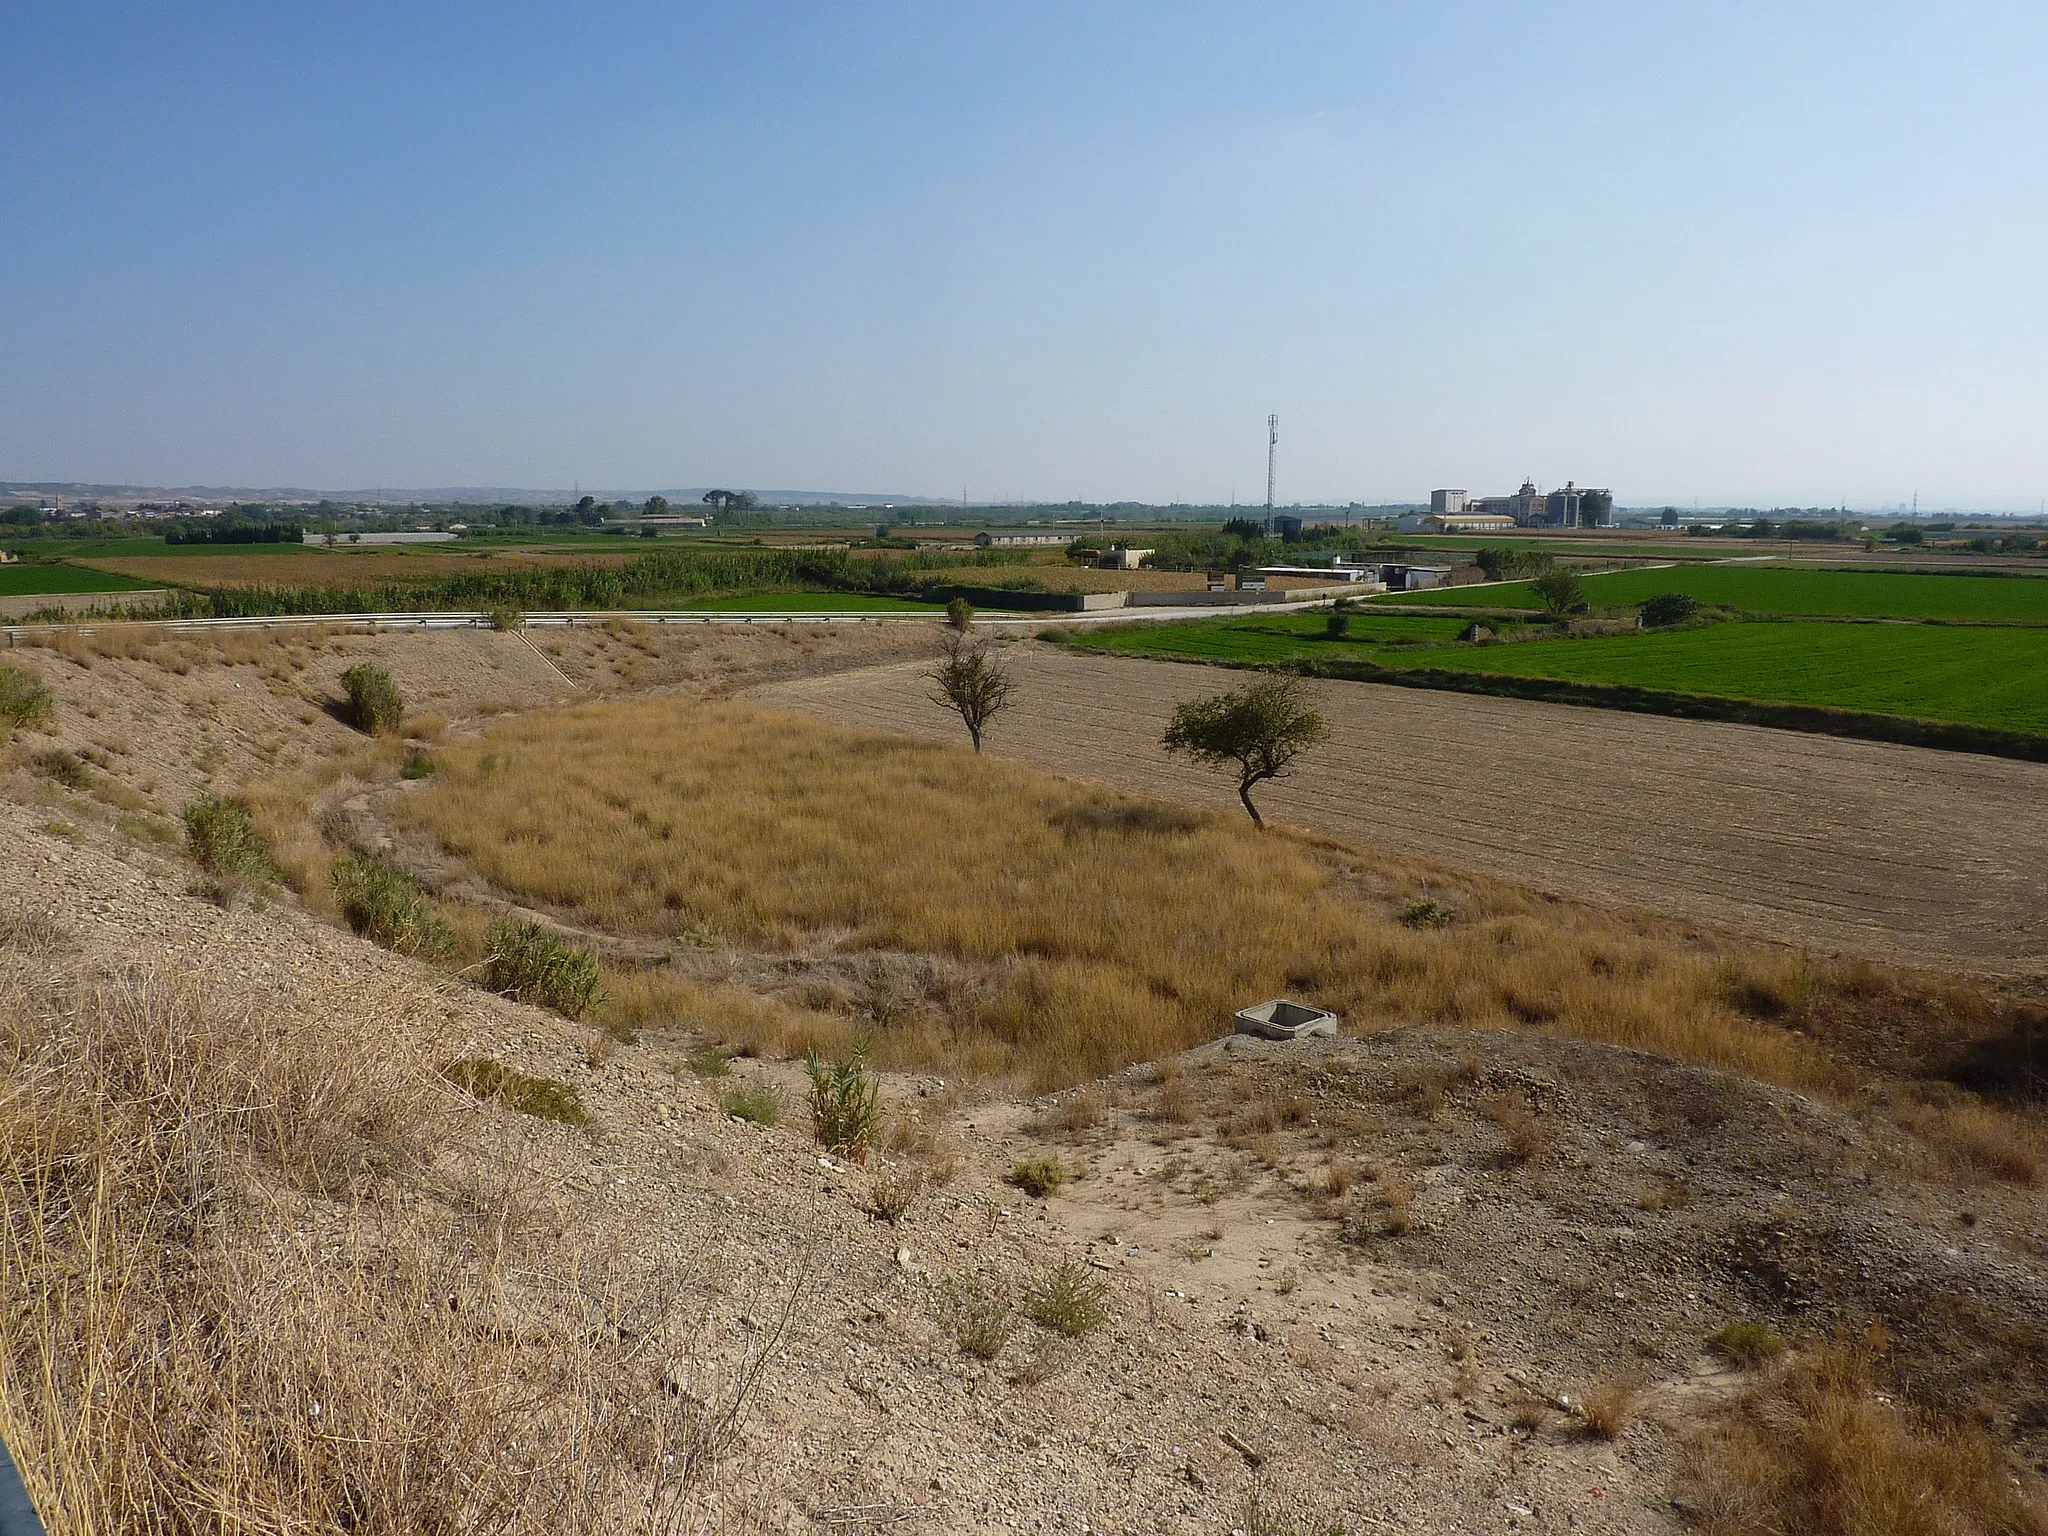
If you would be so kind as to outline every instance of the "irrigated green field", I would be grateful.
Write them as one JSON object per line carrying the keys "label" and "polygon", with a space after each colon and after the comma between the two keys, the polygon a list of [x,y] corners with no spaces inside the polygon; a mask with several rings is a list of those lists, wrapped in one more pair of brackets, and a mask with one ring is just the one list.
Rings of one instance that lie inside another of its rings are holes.
{"label": "irrigated green field", "polygon": [[1373,659],[1386,666],[1427,666],[1501,675],[1550,678],[1865,711],[2035,733],[2048,733],[2048,630],[1974,626],[1850,625],[1754,622],[1658,633],[1421,652],[1383,653]]}
{"label": "irrigated green field", "polygon": [[1374,660],[1388,645],[1451,642],[1467,625],[1466,619],[1354,614],[1344,641],[1326,639],[1326,612],[1315,612],[1141,625],[1075,633],[1070,642],[1078,648],[1094,648],[1195,659],[1258,663],[1337,657]]}
{"label": "irrigated green field", "polygon": [[1631,635],[1487,645],[1452,645],[1459,620],[1353,619],[1351,636],[1341,642],[1324,638],[1322,614],[1170,624],[1076,636],[1074,646],[1241,663],[1364,661],[1385,668],[1427,668],[1489,675],[1606,684],[1774,703],[1818,706],[2048,735],[2048,628],[1972,626],[1749,622]]}
{"label": "irrigated green field", "polygon": [[0,566],[0,597],[134,591],[147,589],[147,583],[109,573],[66,564],[11,563]]}
{"label": "irrigated green field", "polygon": [[[1683,592],[1702,602],[1764,615],[1965,620],[2048,623],[2048,572],[2041,576],[1923,574],[1799,568],[1773,565],[1711,564],[1612,573],[1582,577],[1585,598],[1597,608],[1635,605],[1658,593]],[[1393,594],[1380,601],[1535,610],[1542,605],[1529,583],[1523,582],[1474,589],[1454,588],[1419,594]]]}

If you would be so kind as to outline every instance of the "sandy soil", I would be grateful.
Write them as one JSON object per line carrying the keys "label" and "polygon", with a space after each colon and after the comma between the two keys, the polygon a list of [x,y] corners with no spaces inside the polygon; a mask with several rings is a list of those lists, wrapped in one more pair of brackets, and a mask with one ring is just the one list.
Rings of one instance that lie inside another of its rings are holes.
{"label": "sandy soil", "polygon": [[[1441,861],[1584,899],[1643,908],[1736,931],[1894,961],[1954,965],[1990,973],[2040,975],[2048,968],[2048,898],[2039,875],[2048,864],[2048,765],[1747,727],[1366,684],[1326,683],[1319,689],[1333,738],[1293,779],[1261,792],[1270,815],[1362,845]],[[1015,646],[1017,703],[989,732],[989,749],[1131,790],[1232,807],[1235,787],[1221,775],[1165,756],[1157,743],[1176,703],[1240,680],[1226,671],[1146,659],[1076,655],[1036,642]],[[916,661],[850,675],[773,684],[755,696],[846,722],[952,740],[963,737],[958,721],[928,701]]]}

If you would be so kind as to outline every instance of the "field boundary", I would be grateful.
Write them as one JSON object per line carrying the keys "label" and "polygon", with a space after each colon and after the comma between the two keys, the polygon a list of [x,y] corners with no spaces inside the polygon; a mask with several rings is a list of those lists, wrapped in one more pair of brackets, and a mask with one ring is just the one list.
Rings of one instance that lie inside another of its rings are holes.
{"label": "field boundary", "polygon": [[[1262,662],[1176,656],[1168,652],[1145,652],[1144,659],[1245,670],[1284,670],[1307,676],[1519,699],[1747,725],[2048,763],[2048,736],[1823,706],[1779,703],[1640,687],[1421,667],[1392,668],[1361,660]],[[1091,654],[1122,656],[1131,654],[1107,647],[1088,647]]]}

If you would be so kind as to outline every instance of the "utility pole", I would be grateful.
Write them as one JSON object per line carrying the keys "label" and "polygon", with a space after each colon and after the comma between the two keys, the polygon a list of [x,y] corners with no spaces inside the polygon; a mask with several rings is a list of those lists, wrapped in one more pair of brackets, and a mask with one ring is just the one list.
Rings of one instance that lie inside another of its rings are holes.
{"label": "utility pole", "polygon": [[1277,445],[1277,414],[1269,414],[1268,422],[1269,436],[1269,446],[1265,509],[1265,532],[1269,537],[1273,531],[1275,476]]}

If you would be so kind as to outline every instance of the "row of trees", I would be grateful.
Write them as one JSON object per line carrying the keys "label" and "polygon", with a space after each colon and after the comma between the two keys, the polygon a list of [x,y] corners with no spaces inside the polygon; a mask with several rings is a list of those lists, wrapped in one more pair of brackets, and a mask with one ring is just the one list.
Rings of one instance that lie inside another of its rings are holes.
{"label": "row of trees", "polygon": [[[1314,705],[1304,679],[1289,673],[1268,673],[1241,687],[1187,701],[1176,709],[1161,741],[1166,751],[1236,774],[1238,798],[1255,824],[1264,825],[1252,792],[1261,784],[1288,776],[1298,757],[1328,737],[1327,723]],[[950,627],[938,658],[926,674],[932,701],[960,715],[976,752],[981,752],[985,731],[1015,700],[1012,670],[987,642],[971,635],[972,610],[958,599],[948,609]]]}

